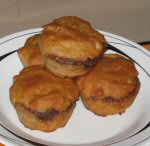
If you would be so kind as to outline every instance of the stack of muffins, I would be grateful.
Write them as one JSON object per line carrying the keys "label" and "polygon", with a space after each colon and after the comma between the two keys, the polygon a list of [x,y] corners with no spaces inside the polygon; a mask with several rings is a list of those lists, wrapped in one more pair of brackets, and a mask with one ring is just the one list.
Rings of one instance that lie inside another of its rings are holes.
{"label": "stack of muffins", "polygon": [[37,34],[27,39],[24,46],[18,50],[19,57],[24,67],[22,71],[20,71],[19,75],[14,76],[13,84],[10,88],[10,95],[11,101],[17,112],[20,120],[24,126],[33,130],[39,130],[49,132],[66,125],[73,112],[77,100],[81,97],[83,104],[87,109],[100,116],[105,116],[123,113],[133,102],[140,88],[140,83],[138,77],[138,73],[132,61],[116,54],[104,54],[106,49],[105,47],[107,43],[103,35],[93,29],[89,23],[77,17],[67,16],[55,20],[51,23],[44,25],[43,30],[40,34]]}

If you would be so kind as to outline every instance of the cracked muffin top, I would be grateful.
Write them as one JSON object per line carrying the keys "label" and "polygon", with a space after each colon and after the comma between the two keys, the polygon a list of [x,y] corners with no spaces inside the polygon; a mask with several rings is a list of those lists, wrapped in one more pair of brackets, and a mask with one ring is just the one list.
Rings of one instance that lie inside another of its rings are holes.
{"label": "cracked muffin top", "polygon": [[106,42],[104,36],[92,28],[90,24],[87,22],[77,17],[67,16],[69,17],[63,17],[55,20],[51,23],[48,24],[44,26],[44,29],[40,37],[39,43],[39,47],[43,55],[54,55],[65,58],[70,58],[76,60],[81,60],[92,59],[98,57],[100,54],[104,52]]}
{"label": "cracked muffin top", "polygon": [[75,84],[74,85],[74,81],[68,78],[61,78],[54,75],[43,66],[31,66],[23,69],[19,74],[14,77],[13,84],[10,89],[10,92],[11,100],[14,105],[18,103],[19,103],[23,105],[32,111],[44,112],[48,110],[49,109],[55,109],[55,110],[60,112],[65,110],[77,100],[78,100],[79,96],[79,92]]}
{"label": "cracked muffin top", "polygon": [[81,92],[87,97],[92,96],[94,96],[98,98],[103,99],[107,97],[112,97],[115,99],[120,99],[129,95],[135,89],[138,82],[137,80],[138,72],[135,67],[133,62],[117,54],[107,54],[103,56],[103,57],[89,73],[83,76],[79,77],[79,80],[78,78],[77,83]]}

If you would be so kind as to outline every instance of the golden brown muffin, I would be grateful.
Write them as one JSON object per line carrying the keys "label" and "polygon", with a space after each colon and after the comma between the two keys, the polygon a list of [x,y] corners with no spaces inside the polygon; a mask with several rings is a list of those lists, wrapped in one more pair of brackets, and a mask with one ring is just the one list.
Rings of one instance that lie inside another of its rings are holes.
{"label": "golden brown muffin", "polygon": [[85,107],[93,112],[98,115],[104,116],[116,114],[125,112],[126,109],[130,106],[131,106],[135,98],[138,93],[140,87],[140,83],[138,77],[138,73],[132,61],[125,58],[119,55],[115,54],[106,54],[89,73],[77,79],[77,84],[81,93],[81,97],[84,105],[85,105]]}
{"label": "golden brown muffin", "polygon": [[103,54],[105,50],[105,46],[106,42],[103,35],[97,32],[91,27],[89,23],[76,17],[70,17],[72,16],[68,17],[64,17],[54,21],[54,22],[44,26],[44,29],[41,35],[39,42],[39,47],[45,63],[46,67],[56,75],[66,77],[64,76],[70,77],[74,77],[82,75],[88,72],[97,62]]}
{"label": "golden brown muffin", "polygon": [[[96,29],[93,29],[91,25],[86,21],[78,17],[74,16],[65,16],[54,20],[53,23],[57,23],[56,24],[65,26],[69,27],[73,29],[75,29],[81,32],[86,33],[86,34],[97,38],[102,41],[105,45],[106,41],[104,37],[104,35],[103,35],[95,30]],[[46,26],[47,25],[43,26],[46,27]]]}
{"label": "golden brown muffin", "polygon": [[38,42],[40,34],[36,34],[36,35],[29,37],[26,41],[24,46],[23,47],[18,49],[18,55],[24,67],[34,65],[44,65],[44,63],[40,52],[38,46]]}
{"label": "golden brown muffin", "polygon": [[18,116],[20,120],[23,124],[24,126],[33,130],[39,130],[47,132],[56,130],[58,128],[65,126],[67,122],[71,116],[75,106],[76,102],[77,99],[78,101],[79,93],[78,89],[76,86],[73,80],[72,80],[68,78],[61,78],[57,76],[54,75],[50,72],[43,66],[32,66],[24,68],[19,75],[14,76],[13,84],[10,89],[10,93],[11,101],[15,108],[18,114]]}

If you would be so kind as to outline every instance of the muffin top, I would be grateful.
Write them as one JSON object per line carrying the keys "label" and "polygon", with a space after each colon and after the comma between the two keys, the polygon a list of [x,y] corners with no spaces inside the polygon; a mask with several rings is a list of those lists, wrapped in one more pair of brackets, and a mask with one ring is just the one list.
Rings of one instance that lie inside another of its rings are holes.
{"label": "muffin top", "polygon": [[40,34],[36,34],[32,36],[27,39],[25,43],[25,46],[30,45],[37,45],[38,43],[39,38]]}
{"label": "muffin top", "polygon": [[10,89],[10,92],[11,100],[14,105],[18,103],[19,103],[32,110],[33,111],[44,112],[48,110],[49,109],[54,109],[57,111],[65,111],[74,101],[78,100],[79,92],[75,84],[74,85],[74,81],[68,78],[61,78],[54,75],[50,72],[43,66],[31,66],[23,69],[19,74],[14,77],[13,84]]}
{"label": "muffin top", "polygon": [[62,17],[54,20],[53,22],[57,24],[69,27],[77,30],[81,32],[85,33],[90,36],[92,36],[98,38],[101,42],[106,43],[106,41],[103,35],[95,30],[96,29],[93,29],[91,25],[86,21],[82,19],[75,16],[64,16],[66,17]]}
{"label": "muffin top", "polygon": [[77,17],[72,17],[67,16],[69,17],[63,17],[55,20],[51,23],[45,25],[39,41],[39,47],[43,55],[53,55],[65,58],[70,58],[76,60],[81,60],[92,59],[100,55],[105,49],[105,44],[106,42],[103,35],[93,29],[89,23]]}
{"label": "muffin top", "polygon": [[38,43],[39,38],[39,34],[36,34],[36,35],[29,37],[26,41],[24,46],[18,49],[18,55],[23,65],[23,66],[27,67],[25,66],[38,65],[44,65],[44,64],[41,54],[39,50]]}
{"label": "muffin top", "polygon": [[125,58],[119,55],[115,54],[107,54],[103,56],[103,57],[89,73],[77,79],[77,83],[81,92],[87,97],[92,96],[94,96],[98,98],[103,99],[107,97],[112,97],[115,99],[120,99],[129,95],[136,88],[137,82],[137,77],[138,73],[132,61]]}

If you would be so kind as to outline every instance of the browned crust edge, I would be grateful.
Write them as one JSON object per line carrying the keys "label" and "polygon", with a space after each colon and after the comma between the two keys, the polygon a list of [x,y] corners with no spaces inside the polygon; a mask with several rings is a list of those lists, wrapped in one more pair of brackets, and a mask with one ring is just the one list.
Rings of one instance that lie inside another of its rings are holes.
{"label": "browned crust edge", "polygon": [[53,54],[49,55],[48,54],[47,58],[51,59],[56,62],[62,65],[66,65],[79,66],[84,66],[84,68],[91,68],[93,66],[101,59],[102,55],[100,55],[97,57],[93,59],[89,59],[89,58],[85,60],[76,60],[69,58],[60,57]]}
{"label": "browned crust edge", "polygon": [[[131,106],[135,99],[139,91],[141,84],[138,78],[136,78],[136,83],[135,87],[132,91],[128,93],[128,95],[122,98],[117,100],[112,97],[107,97],[103,99],[95,98],[97,97],[92,97],[84,98],[84,96],[81,96],[81,98],[85,107],[89,110],[96,114],[97,115],[105,117],[105,116],[117,114],[122,114],[127,108]],[[92,102],[94,104],[94,102],[99,103],[100,103],[99,111],[98,111],[94,108],[92,108],[97,105],[92,105],[94,106],[92,107],[88,105],[87,101],[90,102]],[[107,111],[108,108],[113,111]]]}
{"label": "browned crust edge", "polygon": [[34,115],[37,119],[43,122],[46,122],[52,120],[58,115],[68,112],[73,108],[75,107],[75,103],[71,103],[64,111],[58,111],[53,108],[50,108],[44,112],[39,112],[32,110],[28,108],[22,104],[21,103],[15,103],[20,105],[18,106],[22,106],[22,108],[23,108],[27,111]]}

